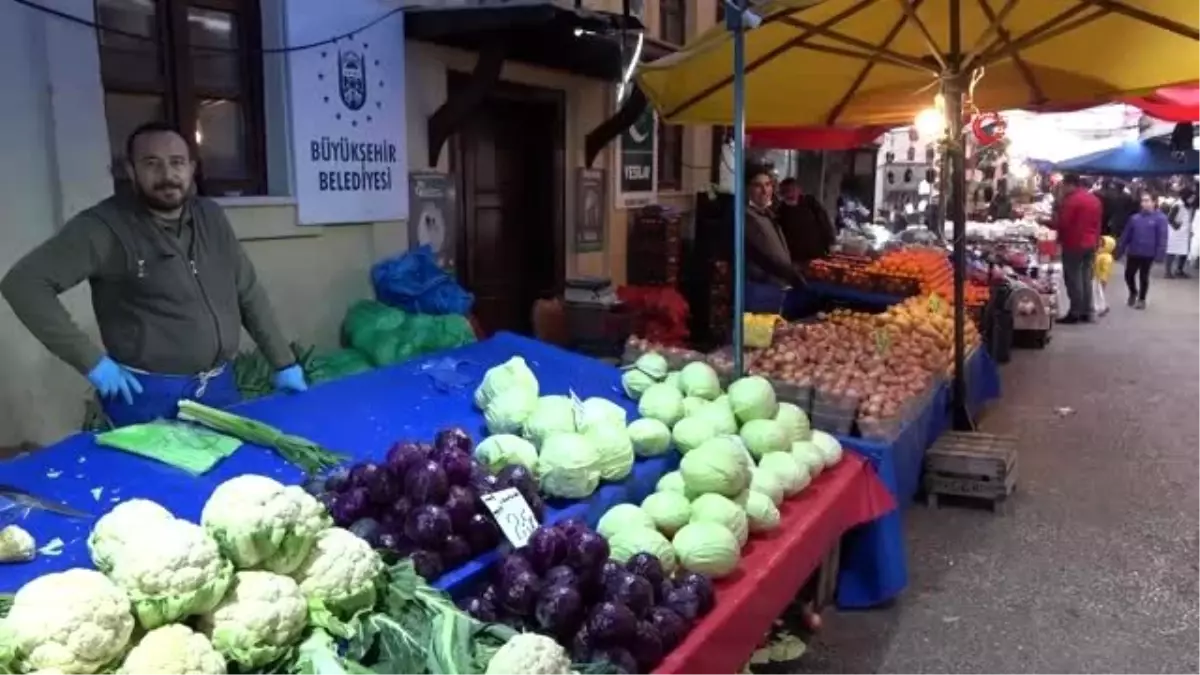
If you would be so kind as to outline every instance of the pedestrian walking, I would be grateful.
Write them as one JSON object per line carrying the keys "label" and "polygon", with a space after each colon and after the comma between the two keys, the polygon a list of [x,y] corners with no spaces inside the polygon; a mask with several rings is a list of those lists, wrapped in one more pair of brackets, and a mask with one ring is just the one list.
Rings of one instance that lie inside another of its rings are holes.
{"label": "pedestrian walking", "polygon": [[1186,266],[1188,255],[1191,249],[1192,225],[1197,209],[1197,195],[1190,189],[1185,189],[1180,193],[1180,198],[1171,209],[1169,215],[1169,227],[1165,264],[1165,278],[1181,277],[1186,278],[1190,276],[1186,270]]}
{"label": "pedestrian walking", "polygon": [[1106,291],[1114,259],[1113,252],[1117,243],[1113,237],[1105,235],[1101,237],[1100,249],[1095,258],[1093,288],[1093,296],[1094,308],[1098,317],[1105,316],[1110,311]]}
{"label": "pedestrian walking", "polygon": [[1099,198],[1083,187],[1079,177],[1075,175],[1068,175],[1063,180],[1064,193],[1058,205],[1054,224],[1062,250],[1063,279],[1069,299],[1070,307],[1067,314],[1060,322],[1066,324],[1091,322],[1093,316],[1092,295],[1092,282],[1094,259],[1099,241],[1103,208]]}
{"label": "pedestrian walking", "polygon": [[1157,208],[1155,198],[1149,193],[1143,193],[1140,204],[1141,210],[1130,217],[1117,245],[1116,255],[1118,259],[1125,257],[1125,279],[1129,294],[1127,304],[1138,309],[1145,309],[1149,285],[1150,270],[1155,262],[1164,260],[1166,256],[1169,226],[1167,216]]}

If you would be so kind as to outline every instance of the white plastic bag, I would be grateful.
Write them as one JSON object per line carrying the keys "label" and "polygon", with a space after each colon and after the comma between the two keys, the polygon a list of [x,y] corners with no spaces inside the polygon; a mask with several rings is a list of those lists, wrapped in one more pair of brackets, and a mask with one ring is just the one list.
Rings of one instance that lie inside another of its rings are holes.
{"label": "white plastic bag", "polygon": [[1093,277],[1093,287],[1092,291],[1093,301],[1093,308],[1096,315],[1102,315],[1107,312],[1108,306],[1104,290],[1104,285],[1098,280]]}

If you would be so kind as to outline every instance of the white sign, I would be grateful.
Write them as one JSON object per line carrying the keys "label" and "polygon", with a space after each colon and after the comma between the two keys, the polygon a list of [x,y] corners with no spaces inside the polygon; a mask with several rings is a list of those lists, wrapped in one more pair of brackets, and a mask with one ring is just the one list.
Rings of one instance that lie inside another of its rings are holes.
{"label": "white sign", "polygon": [[507,488],[493,493],[481,495],[481,500],[487,509],[492,513],[505,536],[515,548],[524,547],[533,533],[540,526],[526,501],[516,488]]}
{"label": "white sign", "polygon": [[[408,218],[408,177],[406,140],[404,31],[403,12],[396,12],[383,20],[334,43],[288,52],[289,100],[298,218],[301,225],[403,220]],[[306,0],[286,0],[287,44],[291,46],[317,43],[365,27],[390,11],[375,0],[341,0],[335,3]]]}

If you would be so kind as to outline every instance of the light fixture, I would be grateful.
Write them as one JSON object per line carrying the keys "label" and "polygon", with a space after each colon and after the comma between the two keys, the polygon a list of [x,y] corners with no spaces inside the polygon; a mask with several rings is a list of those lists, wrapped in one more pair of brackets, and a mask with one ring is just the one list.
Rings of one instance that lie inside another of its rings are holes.
{"label": "light fixture", "polygon": [[203,141],[203,135],[201,129],[197,127],[194,134],[196,144],[201,145]]}
{"label": "light fixture", "polygon": [[941,135],[945,128],[945,120],[943,115],[939,111],[934,108],[927,108],[920,111],[916,116],[913,124],[922,138],[935,138]]}

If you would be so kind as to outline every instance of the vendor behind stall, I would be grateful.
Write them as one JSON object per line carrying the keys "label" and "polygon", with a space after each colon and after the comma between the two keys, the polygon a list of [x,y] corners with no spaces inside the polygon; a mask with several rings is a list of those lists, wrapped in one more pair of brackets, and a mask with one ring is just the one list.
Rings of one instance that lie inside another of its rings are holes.
{"label": "vendor behind stall", "polygon": [[[753,169],[748,172],[748,202],[746,210],[745,233],[747,268],[747,279],[746,294],[748,311],[778,311],[778,307],[760,307],[755,299],[779,297],[779,289],[799,283],[803,280],[797,268],[793,263],[786,238],[776,219],[772,204],[773,190],[773,180],[769,172],[763,169]],[[768,304],[779,305],[778,300]]]}
{"label": "vendor behind stall", "polygon": [[822,205],[811,195],[803,194],[795,178],[788,177],[780,183],[780,199],[776,209],[776,215],[790,252],[791,260],[795,263],[804,263],[828,255],[836,237],[833,224]]}
{"label": "vendor behind stall", "polygon": [[[15,264],[0,283],[0,290],[18,318],[51,352],[86,376],[99,394],[104,411],[114,425],[120,426],[175,416],[177,400],[188,398],[219,407],[237,402],[238,394],[230,361],[236,354],[243,325],[275,368],[275,388],[298,392],[306,389],[305,377],[280,329],[253,267],[219,205],[195,195],[195,159],[185,137],[169,126],[153,122],[134,131],[125,144],[132,192],[111,197],[71,218],[59,232]],[[90,282],[92,303],[103,343],[102,350],[74,323],[57,296],[86,280]]]}

